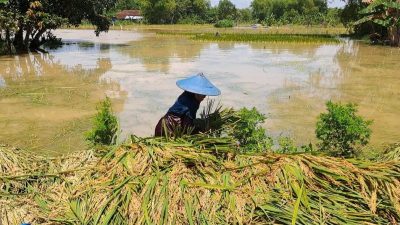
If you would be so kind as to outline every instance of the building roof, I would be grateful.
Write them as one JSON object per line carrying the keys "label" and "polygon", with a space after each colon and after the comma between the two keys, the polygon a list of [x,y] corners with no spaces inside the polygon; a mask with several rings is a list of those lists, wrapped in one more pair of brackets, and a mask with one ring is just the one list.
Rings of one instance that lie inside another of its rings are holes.
{"label": "building roof", "polygon": [[129,17],[134,17],[141,16],[141,11],[139,10],[124,10],[122,11],[121,11],[116,14],[116,18],[121,20],[126,18]]}

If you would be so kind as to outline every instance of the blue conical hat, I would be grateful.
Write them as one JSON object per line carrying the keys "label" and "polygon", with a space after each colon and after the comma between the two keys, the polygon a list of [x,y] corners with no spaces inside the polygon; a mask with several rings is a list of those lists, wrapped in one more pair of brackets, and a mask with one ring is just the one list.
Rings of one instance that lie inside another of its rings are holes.
{"label": "blue conical hat", "polygon": [[203,73],[199,73],[199,74],[180,80],[176,81],[177,86],[186,91],[194,93],[199,94],[210,96],[217,96],[221,94],[221,91],[206,78]]}

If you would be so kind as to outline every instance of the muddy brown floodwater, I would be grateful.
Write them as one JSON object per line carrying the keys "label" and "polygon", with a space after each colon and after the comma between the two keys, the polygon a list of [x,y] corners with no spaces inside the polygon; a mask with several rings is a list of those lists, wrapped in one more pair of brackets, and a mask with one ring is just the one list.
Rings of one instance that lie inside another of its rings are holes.
{"label": "muddy brown floodwater", "polygon": [[140,136],[151,136],[156,123],[181,92],[175,85],[175,80],[202,71],[222,90],[222,96],[215,98],[226,106],[241,107],[256,107],[268,117],[265,126],[269,134],[275,137],[282,135],[294,138],[298,144],[305,144],[315,140],[314,130],[317,116],[325,110],[325,102],[329,100],[358,103],[361,116],[374,121],[371,145],[376,146],[400,140],[400,76],[399,67],[400,50],[396,48],[373,46],[345,40],[339,44],[328,45],[320,44],[263,44],[196,42],[179,37],[161,37],[149,32],[115,31],[96,37],[92,31],[80,30],[61,30],[56,32],[67,44],[46,54],[33,54],[0,57],[0,142],[41,153],[54,155],[87,148],[82,134],[90,128],[90,118],[94,115],[96,103],[107,95],[111,97],[121,125],[122,137],[133,133]]}

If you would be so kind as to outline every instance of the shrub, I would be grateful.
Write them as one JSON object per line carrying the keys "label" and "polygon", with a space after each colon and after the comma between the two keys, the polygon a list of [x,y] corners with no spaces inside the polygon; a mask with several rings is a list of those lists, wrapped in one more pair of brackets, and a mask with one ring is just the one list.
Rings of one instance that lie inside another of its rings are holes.
{"label": "shrub", "polygon": [[288,137],[280,137],[278,140],[279,145],[279,149],[275,152],[280,153],[287,154],[294,153],[298,152],[298,150],[292,139]]}
{"label": "shrub", "polygon": [[221,20],[217,21],[217,22],[214,26],[218,28],[229,28],[234,26],[234,21],[225,19],[223,20]]}
{"label": "shrub", "polygon": [[93,120],[93,126],[92,130],[88,131],[86,134],[86,140],[90,142],[91,144],[96,145],[96,144],[109,145],[115,144],[118,130],[118,121],[116,117],[112,112],[111,103],[110,99],[107,97],[104,101],[100,102],[97,108],[97,113]]}
{"label": "shrub", "polygon": [[373,121],[364,120],[361,116],[357,116],[357,107],[353,104],[348,104],[344,105],[328,101],[326,104],[328,112],[320,115],[317,122],[316,135],[320,142],[319,146],[321,150],[325,151],[334,156],[341,156],[348,157],[356,155],[357,151],[357,146],[363,146],[368,144],[371,133],[371,129],[369,127]]}
{"label": "shrub", "polygon": [[242,109],[238,111],[239,119],[236,124],[235,129],[234,127],[232,136],[239,141],[240,146],[240,150],[244,152],[260,152],[265,151],[271,148],[272,144],[272,138],[267,137],[265,129],[259,125],[264,122],[266,118],[264,114],[259,113],[255,107],[250,110],[246,108],[242,108]]}

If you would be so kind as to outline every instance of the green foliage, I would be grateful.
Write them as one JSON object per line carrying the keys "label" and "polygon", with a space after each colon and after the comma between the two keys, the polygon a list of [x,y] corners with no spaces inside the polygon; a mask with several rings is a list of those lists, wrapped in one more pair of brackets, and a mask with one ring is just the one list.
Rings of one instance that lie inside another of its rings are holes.
{"label": "green foliage", "polygon": [[86,138],[91,144],[95,145],[99,144],[106,145],[110,145],[115,144],[117,136],[118,128],[118,121],[116,117],[112,112],[111,103],[110,99],[107,97],[104,101],[100,102],[97,108],[97,113],[93,120],[93,126],[92,130],[88,131],[86,134]]}
{"label": "green foliage", "polygon": [[229,0],[220,0],[218,6],[217,5],[218,13],[218,18],[221,20],[235,20],[237,15],[237,10],[234,4]]}
{"label": "green foliage", "polygon": [[139,9],[141,7],[140,2],[139,0],[118,0],[114,8],[115,11],[126,10],[135,9]]}
{"label": "green foliage", "polygon": [[217,7],[211,7],[208,11],[207,9],[206,17],[206,21],[209,23],[216,23],[218,20],[218,11]]}
{"label": "green foliage", "polygon": [[342,10],[343,9],[334,8],[330,8],[329,10],[328,8],[327,14],[325,16],[324,20],[327,24],[328,25],[332,26],[336,26],[340,24],[340,17]]}
{"label": "green foliage", "polygon": [[15,34],[18,29],[17,18],[21,16],[20,15],[15,13],[8,10],[6,10],[0,9],[0,30],[5,33],[4,34],[4,41],[2,41],[2,45],[0,49],[0,54],[10,54],[14,52],[14,50],[12,44],[12,38]]}
{"label": "green foliage", "polygon": [[357,154],[357,147],[368,144],[371,133],[370,124],[371,126],[372,121],[366,120],[356,114],[357,110],[356,105],[352,104],[343,105],[329,101],[326,104],[328,112],[320,115],[317,123],[316,134],[317,138],[321,141],[320,146],[321,150],[325,151],[334,156],[340,156],[349,157]]}
{"label": "green foliage", "polygon": [[210,7],[210,3],[208,1],[204,0],[176,0],[176,5],[177,5],[176,9],[174,13],[174,22],[177,21],[181,23],[185,23],[196,24],[203,23],[206,21],[207,17],[207,11],[208,11]]}
{"label": "green foliage", "polygon": [[344,26],[350,29],[353,27],[354,22],[360,19],[361,17],[358,13],[360,10],[366,7],[365,4],[362,3],[358,1],[350,1],[343,9],[341,12],[340,16],[340,20]]}
{"label": "green foliage", "polygon": [[173,23],[174,21],[174,13],[176,9],[177,5],[175,0],[143,0],[142,5],[142,9],[141,7],[145,20],[149,23],[154,24],[158,24]]}
{"label": "green foliage", "polygon": [[399,15],[398,9],[399,11],[400,9],[400,3],[393,0],[378,0],[374,1],[365,8],[359,11],[359,15],[360,13],[364,17],[354,23],[356,24],[363,23],[369,21],[371,21],[379,25],[386,27],[396,26],[400,26]]}
{"label": "green foliage", "polygon": [[238,21],[243,22],[251,22],[253,21],[250,8],[246,8],[244,9],[238,9],[237,13],[238,17]]}
{"label": "green foliage", "polygon": [[213,12],[212,8],[210,8],[210,2],[206,0],[141,0],[140,6],[146,21],[151,24],[173,24],[177,23],[186,24],[201,24],[207,22],[211,22],[208,20],[214,18],[208,15]]}
{"label": "green foliage", "polygon": [[234,138],[238,140],[240,146],[240,150],[244,152],[259,152],[266,151],[271,148],[272,144],[272,138],[267,137],[265,129],[261,127],[261,123],[264,123],[266,117],[254,108],[250,110],[246,108],[242,108],[238,113],[239,119],[235,126],[232,134]]}
{"label": "green foliage", "polygon": [[180,21],[176,22],[179,24],[203,24],[206,22],[201,18],[200,17],[193,15],[195,16],[190,16],[184,17],[178,20]]}
{"label": "green foliage", "polygon": [[[253,0],[251,5],[253,16],[258,22],[264,22],[264,21],[271,23],[272,18],[279,24],[295,23],[302,24],[309,24],[317,23],[321,16],[326,13],[327,9],[327,5],[326,1],[318,0],[293,0],[289,1],[285,0]],[[312,16],[311,21],[308,17]]]}
{"label": "green foliage", "polygon": [[294,142],[291,138],[287,137],[281,137],[278,139],[279,149],[276,151],[279,153],[288,154],[292,153],[296,153],[298,150],[294,143]]}
{"label": "green foliage", "polygon": [[[367,23],[372,23],[387,30],[387,38],[390,42],[391,45],[400,46],[400,2],[393,0],[376,0],[371,2],[367,7],[359,11],[359,15],[363,17],[355,22],[354,21],[354,25],[359,25]],[[375,31],[370,29],[368,33],[374,33]]]}
{"label": "green foliage", "polygon": [[220,20],[216,22],[214,26],[218,28],[229,28],[234,26],[234,21],[225,19],[224,20]]}

